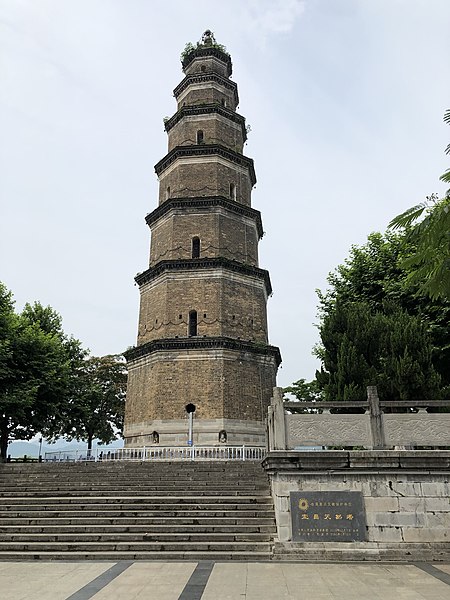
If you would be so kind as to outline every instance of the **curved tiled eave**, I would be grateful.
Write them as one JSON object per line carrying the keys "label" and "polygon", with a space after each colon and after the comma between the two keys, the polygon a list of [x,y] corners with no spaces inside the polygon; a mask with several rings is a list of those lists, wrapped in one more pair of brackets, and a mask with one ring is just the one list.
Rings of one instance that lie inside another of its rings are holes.
{"label": "curved tiled eave", "polygon": [[247,133],[245,125],[245,118],[237,113],[217,103],[212,103],[199,106],[195,105],[191,106],[184,106],[173,115],[170,119],[165,122],[165,131],[168,132],[179,122],[185,117],[192,116],[213,114],[217,114],[229,119],[241,126],[244,143],[247,139]]}
{"label": "curved tiled eave", "polygon": [[180,96],[187,87],[191,85],[196,85],[204,83],[216,83],[233,93],[236,106],[239,104],[239,99],[237,85],[236,83],[216,73],[200,73],[198,74],[192,74],[187,76],[174,88],[173,93],[176,100]]}
{"label": "curved tiled eave", "polygon": [[169,271],[197,271],[201,270],[222,268],[232,272],[239,273],[250,277],[259,279],[264,281],[267,296],[272,295],[272,288],[268,271],[260,268],[230,260],[222,257],[217,258],[212,258],[167,260],[159,262],[154,266],[139,274],[135,278],[136,283],[141,286],[151,281],[163,273]]}
{"label": "curved tiled eave", "polygon": [[178,338],[153,340],[151,341],[126,351],[124,355],[128,362],[134,361],[146,356],[154,352],[163,351],[198,350],[226,349],[266,356],[272,356],[276,362],[277,368],[282,361],[280,351],[278,347],[225,337],[189,337],[187,338]]}
{"label": "curved tiled eave", "polygon": [[256,223],[259,239],[264,235],[260,212],[254,209],[228,199],[222,196],[214,196],[203,198],[173,198],[166,201],[160,205],[153,211],[147,215],[145,219],[148,226],[152,225],[171,211],[177,209],[187,209],[192,208],[206,210],[213,210],[217,207],[223,208],[228,211],[241,216],[253,219]]}
{"label": "curved tiled eave", "polygon": [[223,146],[214,144],[201,144],[203,145],[181,146],[177,146],[155,165],[155,171],[158,176],[178,159],[193,157],[211,156],[212,155],[219,156],[235,164],[248,169],[252,186],[256,185],[256,177],[253,160],[243,155],[233,151]]}
{"label": "curved tiled eave", "polygon": [[182,61],[182,65],[183,71],[197,58],[204,58],[210,56],[214,57],[218,59],[222,62],[226,64],[227,68],[227,73],[229,77],[232,73],[232,63],[230,55],[219,48],[212,46],[206,46],[197,48],[190,52]]}

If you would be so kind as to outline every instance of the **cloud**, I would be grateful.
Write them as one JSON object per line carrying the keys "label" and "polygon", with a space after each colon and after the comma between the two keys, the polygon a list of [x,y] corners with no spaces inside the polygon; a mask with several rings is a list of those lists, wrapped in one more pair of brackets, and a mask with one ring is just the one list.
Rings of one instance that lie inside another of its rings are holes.
{"label": "cloud", "polygon": [[296,22],[303,13],[305,9],[306,0],[250,0],[244,8],[245,16],[251,30],[263,47],[269,37],[275,35],[289,33],[293,29]]}

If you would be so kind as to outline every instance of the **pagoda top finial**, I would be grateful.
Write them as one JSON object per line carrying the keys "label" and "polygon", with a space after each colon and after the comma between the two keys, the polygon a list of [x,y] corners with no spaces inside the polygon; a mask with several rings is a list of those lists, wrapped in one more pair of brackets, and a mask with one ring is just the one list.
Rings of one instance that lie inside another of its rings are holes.
{"label": "pagoda top finial", "polygon": [[201,43],[205,46],[212,46],[217,44],[214,35],[212,31],[208,29],[203,34],[201,39]]}
{"label": "pagoda top finial", "polygon": [[224,45],[217,43],[214,34],[211,30],[207,29],[202,35],[200,40],[195,45],[190,42],[187,43],[180,57],[184,71],[194,58],[208,56],[215,56],[228,65],[228,76],[230,76],[232,71],[231,58]]}

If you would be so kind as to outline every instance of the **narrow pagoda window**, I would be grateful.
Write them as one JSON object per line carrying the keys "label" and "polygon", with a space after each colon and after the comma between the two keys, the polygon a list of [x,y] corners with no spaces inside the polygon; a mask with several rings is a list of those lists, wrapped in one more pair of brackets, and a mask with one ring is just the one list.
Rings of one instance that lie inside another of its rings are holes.
{"label": "narrow pagoda window", "polygon": [[193,336],[197,336],[197,311],[193,310],[189,312],[189,325],[188,334],[190,337]]}
{"label": "narrow pagoda window", "polygon": [[170,187],[171,186],[167,187],[166,192],[166,199],[167,201],[170,197]]}
{"label": "narrow pagoda window", "polygon": [[199,258],[200,256],[200,238],[196,237],[195,236],[192,240],[192,258]]}
{"label": "narrow pagoda window", "polygon": [[230,183],[229,192],[230,198],[235,201],[236,201],[237,197],[236,190],[236,184],[234,183]]}
{"label": "narrow pagoda window", "polygon": [[197,133],[197,144],[202,144],[204,141],[204,135],[202,130],[198,130]]}

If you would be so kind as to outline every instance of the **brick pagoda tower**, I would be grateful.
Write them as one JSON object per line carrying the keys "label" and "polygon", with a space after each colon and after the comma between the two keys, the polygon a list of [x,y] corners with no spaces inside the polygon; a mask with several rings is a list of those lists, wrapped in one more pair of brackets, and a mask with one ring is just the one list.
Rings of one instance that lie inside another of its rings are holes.
{"label": "brick pagoda tower", "polygon": [[251,207],[251,191],[256,182],[253,161],[242,153],[246,136],[245,118],[237,113],[238,97],[237,84],[230,80],[233,63],[224,48],[216,43],[211,32],[206,31],[196,48],[184,53],[182,64],[185,77],[174,91],[178,110],[165,124],[168,140],[168,153],[154,166],[159,179],[159,206],[145,218],[151,232],[149,269],[135,277],[140,290],[140,307],[137,346],[126,353],[129,373],[124,433],[126,446],[186,445],[188,441],[187,406],[194,412],[193,443],[197,445],[214,445],[225,442],[229,445],[264,445],[266,415],[281,358],[279,349],[268,344],[266,305],[272,290],[268,271],[258,268],[258,243],[263,234],[260,212]]}

